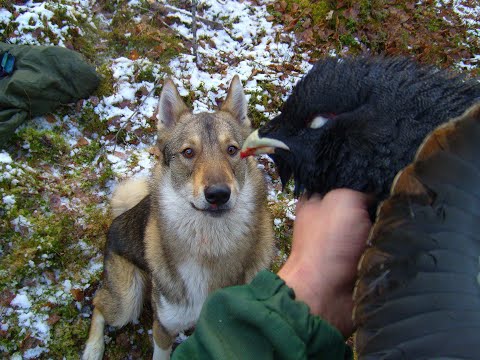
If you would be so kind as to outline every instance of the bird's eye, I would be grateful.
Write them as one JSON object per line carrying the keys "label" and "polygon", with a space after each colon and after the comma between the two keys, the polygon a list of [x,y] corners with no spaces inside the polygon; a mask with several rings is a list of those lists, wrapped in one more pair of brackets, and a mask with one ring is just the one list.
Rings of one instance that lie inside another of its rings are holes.
{"label": "bird's eye", "polygon": [[239,149],[235,146],[231,145],[227,148],[227,153],[231,156],[232,156],[236,155]]}
{"label": "bird's eye", "polygon": [[188,159],[192,158],[194,155],[194,150],[191,148],[187,148],[183,150],[182,153],[183,156]]}

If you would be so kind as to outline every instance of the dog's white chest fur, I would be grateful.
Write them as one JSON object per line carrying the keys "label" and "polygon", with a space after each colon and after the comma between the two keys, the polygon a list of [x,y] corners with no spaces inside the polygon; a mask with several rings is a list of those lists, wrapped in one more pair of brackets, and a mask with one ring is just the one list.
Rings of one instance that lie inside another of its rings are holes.
{"label": "dog's white chest fur", "polygon": [[173,333],[179,332],[185,330],[194,326],[199,316],[203,304],[208,294],[208,287],[210,275],[210,271],[204,267],[200,266],[196,261],[192,259],[180,265],[178,270],[186,286],[186,293],[188,300],[187,304],[182,304],[170,303],[162,296],[160,296],[160,303],[157,307],[158,315],[163,326]]}
{"label": "dog's white chest fur", "polygon": [[182,254],[188,254],[183,262],[175,265],[185,287],[185,299],[180,303],[169,303],[165,297],[161,295],[157,307],[157,312],[159,320],[166,329],[172,334],[185,330],[195,325],[198,319],[203,303],[208,295],[212,277],[216,276],[210,268],[201,265],[200,259],[211,258],[217,258],[219,262],[231,253],[236,253],[246,244],[245,237],[248,233],[255,204],[253,185],[250,179],[247,180],[237,196],[235,206],[230,210],[219,217],[215,217],[203,211],[199,211],[193,208],[190,201],[192,190],[190,185],[179,191],[174,188],[169,176],[165,176],[161,181],[159,202],[165,226],[175,241],[176,246],[182,249]]}

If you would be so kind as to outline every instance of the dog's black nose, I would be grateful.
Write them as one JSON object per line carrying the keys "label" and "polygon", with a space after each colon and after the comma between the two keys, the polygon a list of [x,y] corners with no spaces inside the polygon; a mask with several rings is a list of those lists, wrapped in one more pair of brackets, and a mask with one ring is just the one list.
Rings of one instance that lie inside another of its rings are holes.
{"label": "dog's black nose", "polygon": [[216,185],[207,186],[204,190],[204,196],[208,203],[216,205],[223,205],[229,200],[231,192],[230,188],[225,184],[220,184]]}

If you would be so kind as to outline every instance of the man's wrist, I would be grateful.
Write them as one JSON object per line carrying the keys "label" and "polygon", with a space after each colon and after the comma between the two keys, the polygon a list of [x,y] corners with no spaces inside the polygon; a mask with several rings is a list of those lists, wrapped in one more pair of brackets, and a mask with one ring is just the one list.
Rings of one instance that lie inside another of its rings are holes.
{"label": "man's wrist", "polygon": [[296,300],[301,301],[308,305],[312,314],[319,315],[321,310],[320,301],[321,296],[315,291],[311,287],[308,280],[312,275],[311,269],[308,269],[303,266],[291,265],[287,262],[278,272],[277,275],[294,291]]}
{"label": "man's wrist", "polygon": [[298,262],[289,262],[288,259],[284,266],[279,270],[277,274],[295,293],[295,300],[303,302],[309,307],[311,314],[316,315],[320,317],[338,330],[346,337],[350,335],[352,330],[351,320],[350,316],[345,314],[346,309],[351,307],[350,303],[352,298],[351,289],[346,290],[334,289],[329,287],[330,283],[328,279],[323,277],[326,273],[317,267],[309,268]]}

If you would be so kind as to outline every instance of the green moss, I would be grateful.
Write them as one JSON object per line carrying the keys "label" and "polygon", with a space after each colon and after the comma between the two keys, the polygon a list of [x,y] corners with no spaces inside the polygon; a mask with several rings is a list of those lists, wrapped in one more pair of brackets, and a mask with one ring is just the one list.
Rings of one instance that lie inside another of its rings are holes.
{"label": "green moss", "polygon": [[139,158],[138,158],[137,154],[133,153],[129,158],[128,161],[130,167],[133,168],[137,166],[139,162]]}
{"label": "green moss", "polygon": [[[253,128],[257,128],[266,123],[269,119],[265,113],[266,112],[277,112],[283,103],[281,95],[285,93],[286,89],[277,86],[268,81],[258,81],[257,84],[261,89],[257,91],[246,91],[246,94],[251,95],[248,106],[248,114]],[[255,105],[260,105],[265,108],[265,112],[257,110]]]}
{"label": "green moss", "polygon": [[334,5],[332,1],[319,1],[313,2],[309,0],[286,0],[287,6],[287,10],[291,11],[293,6],[298,5],[300,13],[305,12],[310,12],[314,24],[319,24],[324,22],[327,15],[330,10],[332,10]]}
{"label": "green moss", "polygon": [[113,72],[109,63],[105,63],[96,68],[97,72],[100,76],[100,83],[95,91],[95,95],[99,97],[109,96],[114,93],[114,83]]}
{"label": "green moss", "polygon": [[11,323],[15,325],[9,327],[7,332],[0,337],[0,349],[5,349],[6,353],[0,350],[0,355],[5,355],[1,358],[7,359],[11,359],[14,357],[11,357],[14,352],[18,350],[19,345],[19,341],[16,340],[21,338],[20,334],[22,329],[18,325],[18,315],[13,312],[10,318]]}
{"label": "green moss", "polygon": [[72,20],[68,18],[67,9],[67,8],[59,4],[56,5],[58,6],[51,7],[53,6],[48,6],[49,9],[53,11],[53,15],[50,20],[51,24],[56,24],[57,26],[62,27],[64,26],[64,21],[68,20]]}
{"label": "green moss", "polygon": [[443,20],[440,18],[430,18],[426,26],[429,31],[435,32],[441,29],[443,25]]}
{"label": "green moss", "polygon": [[339,36],[340,43],[344,46],[348,46],[353,47],[358,46],[358,43],[351,34],[344,34]]}
{"label": "green moss", "polygon": [[250,105],[248,108],[248,115],[252,125],[253,130],[258,128],[264,124],[269,120],[267,116],[262,112],[258,111],[255,107]]}
{"label": "green moss", "polygon": [[346,22],[346,26],[347,30],[351,32],[355,32],[357,29],[357,22],[355,20],[351,19],[347,19]]}
{"label": "green moss", "polygon": [[157,23],[154,19],[137,24],[133,19],[141,9],[137,8],[132,9],[125,4],[122,4],[115,13],[111,23],[112,32],[104,34],[108,40],[108,47],[114,50],[116,57],[121,56],[130,57],[135,54],[134,58],[138,56],[147,58],[160,64],[167,64],[172,57],[176,56],[183,47],[181,41],[173,31],[166,27],[160,22]]}
{"label": "green moss", "polygon": [[[104,237],[109,219],[108,214],[96,205],[98,201],[84,199],[90,195],[80,193],[84,184],[91,186],[103,186],[107,179],[112,179],[112,172],[109,162],[101,155],[96,167],[100,173],[98,180],[86,182],[80,166],[77,170],[65,172],[60,178],[52,177],[48,174],[33,172],[20,161],[9,164],[9,172],[17,175],[11,178],[3,178],[0,182],[0,192],[2,196],[9,195],[14,197],[15,203],[2,211],[0,222],[2,233],[0,244],[3,252],[0,264],[0,284],[4,287],[12,283],[20,283],[26,279],[38,277],[37,265],[41,264],[42,271],[49,270],[67,269],[74,274],[81,274],[81,270],[88,266],[90,259],[76,244],[80,238],[92,243],[99,249],[103,248]],[[42,148],[43,142],[38,141],[47,135],[28,127],[21,135],[28,140],[33,154],[41,154],[30,159],[32,168],[38,168],[43,163],[46,156]],[[83,161],[87,164],[96,157],[100,147],[99,143],[93,142],[81,149],[74,159],[79,162]],[[82,201],[93,204],[91,209],[87,207],[83,212],[72,211],[61,205],[61,198],[71,199],[82,196]],[[25,219],[25,224],[18,229],[13,220],[21,218]],[[55,134],[47,133],[53,143],[58,142]],[[89,226],[85,229],[82,222],[76,222],[81,216]],[[50,151],[56,152],[55,148],[49,147]],[[62,158],[57,165],[62,166]],[[79,277],[78,282],[83,281]]]}
{"label": "green moss", "polygon": [[117,0],[97,0],[97,4],[102,7],[103,10],[107,12],[114,13],[118,6],[119,1]]}
{"label": "green moss", "polygon": [[[28,204],[22,204],[21,196],[17,194],[18,207],[7,214],[7,219],[11,219],[7,226],[4,240],[12,244],[4,254],[1,268],[7,271],[10,276],[5,281],[9,282],[13,280],[20,282],[25,278],[34,277],[39,270],[30,264],[44,263],[44,269],[64,269],[67,263],[78,264],[82,256],[79,250],[70,249],[68,245],[74,243],[82,231],[75,222],[76,218],[69,212],[52,212],[48,204],[42,203],[40,194],[34,194],[26,197],[33,197],[34,201],[26,208],[22,207]],[[19,233],[14,230],[14,226],[11,221],[20,216],[24,217],[29,224],[29,229]]]}
{"label": "green moss", "polygon": [[111,163],[107,160],[105,156],[101,156],[98,162],[98,166],[100,167],[101,171],[100,175],[98,179],[99,185],[103,187],[104,186],[106,185],[107,181],[111,180],[115,178],[115,174],[111,166]]}
{"label": "green moss", "polygon": [[135,78],[136,82],[140,82],[144,81],[149,82],[155,82],[156,80],[154,73],[154,69],[153,65],[150,65],[143,67],[138,71],[136,76]]}
{"label": "green moss", "polygon": [[[78,359],[79,354],[79,350],[83,347],[87,337],[89,326],[89,321],[78,316],[78,311],[74,308],[73,304],[65,307],[67,312],[65,315],[61,316],[59,321],[53,326],[52,339],[49,345],[49,358],[60,359]],[[59,309],[62,312],[63,307]]]}
{"label": "green moss", "polygon": [[15,9],[13,5],[14,3],[10,0],[0,0],[0,8],[3,8],[11,12],[13,12]]}
{"label": "green moss", "polygon": [[106,134],[108,127],[107,121],[102,121],[99,116],[94,110],[92,103],[87,102],[83,108],[78,119],[79,123],[83,127],[87,134],[95,133],[99,135],[103,135]]}
{"label": "green moss", "polygon": [[[190,90],[187,95],[182,97],[183,100],[188,108],[190,109],[193,107],[193,103],[196,99],[196,96],[194,91],[192,90]],[[161,93],[161,90],[160,91]]]}
{"label": "green moss", "polygon": [[63,136],[49,130],[37,130],[31,127],[27,127],[19,132],[19,138],[29,145],[29,152],[36,157],[38,157],[48,162],[54,163],[58,163],[62,157],[69,153],[70,149]]}
{"label": "green moss", "polygon": [[79,165],[85,165],[90,166],[101,151],[101,144],[97,141],[91,141],[89,144],[78,148],[78,150],[73,158],[74,162]]}
{"label": "green moss", "polygon": [[269,95],[262,92],[257,91],[253,92],[248,90],[246,93],[251,95],[250,100],[248,106],[248,115],[252,125],[254,129],[258,128],[269,120],[265,113],[261,111],[257,110],[256,105],[260,105],[266,108],[267,110],[268,106]]}
{"label": "green moss", "polygon": [[124,128],[121,128],[116,132],[115,136],[115,140],[117,144],[126,144],[128,143],[127,139],[128,135],[128,133]]}
{"label": "green moss", "polygon": [[98,49],[96,45],[97,37],[91,35],[94,31],[85,31],[86,35],[81,36],[77,29],[71,27],[68,31],[68,35],[70,36],[72,43],[73,48],[83,54],[90,62],[95,63],[99,58]]}
{"label": "green moss", "polygon": [[[98,52],[97,47],[99,34],[87,21],[86,19],[80,16],[74,17],[70,17],[68,9],[64,4],[58,2],[56,3],[49,2],[45,5],[47,9],[53,12],[52,18],[48,20],[46,18],[43,20],[44,24],[44,32],[53,44],[58,44],[57,36],[49,28],[49,24],[54,24],[61,28],[67,23],[74,26],[69,26],[67,33],[65,37],[67,42],[75,50],[83,54],[88,60],[93,61],[97,60]],[[80,34],[79,28],[83,30]]]}
{"label": "green moss", "polygon": [[[9,38],[14,32],[17,29],[18,25],[15,21],[10,21],[6,23],[0,23],[0,41],[4,41]],[[9,0],[0,0],[0,8],[4,8],[12,13],[14,13],[14,8],[12,2]]]}
{"label": "green moss", "polygon": [[287,204],[293,197],[293,195],[287,191],[279,195],[279,201],[268,205],[274,219],[283,219],[282,223],[278,226],[274,226],[275,245],[278,252],[273,260],[270,268],[273,272],[277,272],[290,254],[293,231],[293,221],[286,217],[286,212]]}

